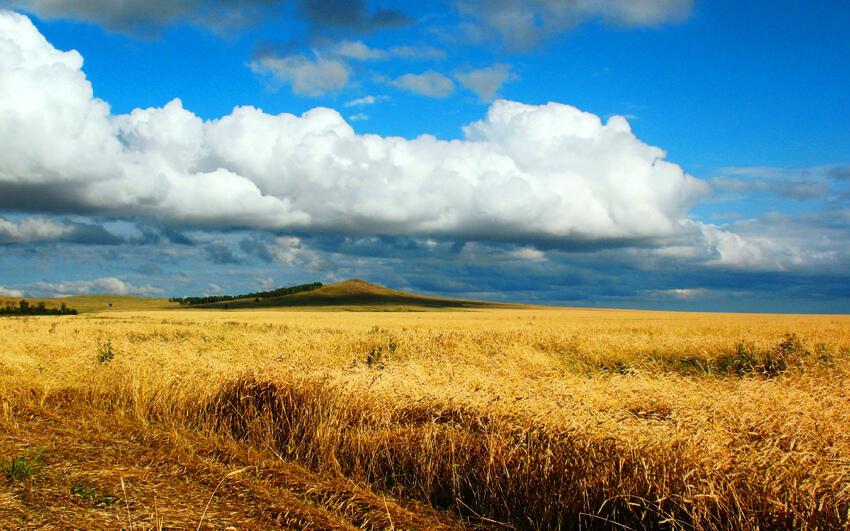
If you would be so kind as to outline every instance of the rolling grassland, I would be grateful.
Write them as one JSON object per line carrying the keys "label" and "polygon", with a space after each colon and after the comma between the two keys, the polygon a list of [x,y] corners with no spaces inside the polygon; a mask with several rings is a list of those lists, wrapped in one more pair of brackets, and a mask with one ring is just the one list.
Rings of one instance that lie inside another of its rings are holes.
{"label": "rolling grassland", "polygon": [[0,459],[6,475],[0,479],[0,527],[41,526],[69,527],[350,528],[450,529],[462,527],[688,529],[847,528],[850,516],[850,316],[737,315],[539,308],[412,312],[252,311],[188,310],[114,312],[58,317],[9,317],[0,320]]}

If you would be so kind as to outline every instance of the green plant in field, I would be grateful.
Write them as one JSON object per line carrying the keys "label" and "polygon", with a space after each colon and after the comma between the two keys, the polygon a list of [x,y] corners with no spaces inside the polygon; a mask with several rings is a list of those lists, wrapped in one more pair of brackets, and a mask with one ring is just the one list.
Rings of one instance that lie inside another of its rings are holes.
{"label": "green plant in field", "polygon": [[372,346],[367,353],[366,361],[369,367],[382,366],[383,350],[382,346]]}
{"label": "green plant in field", "polygon": [[82,484],[73,484],[70,488],[70,492],[72,496],[76,496],[82,499],[88,500],[97,497],[97,492],[96,487]]}
{"label": "green plant in field", "polygon": [[733,373],[742,376],[752,373],[760,365],[757,347],[750,341],[741,340],[736,343],[734,353],[721,355],[715,361],[715,365],[718,372]]}
{"label": "green plant in field", "polygon": [[386,357],[395,353],[399,346],[397,339],[387,331],[377,326],[373,326],[370,330],[368,334],[372,339],[372,343],[367,350],[366,358],[366,362],[369,367],[383,368]]}
{"label": "green plant in field", "polygon": [[804,356],[809,354],[801,340],[795,333],[787,333],[777,347],[776,352],[783,357],[788,358],[796,356]]}
{"label": "green plant in field", "polygon": [[95,501],[95,506],[100,507],[108,507],[113,505],[119,500],[115,497],[111,496],[101,496]]}
{"label": "green plant in field", "polygon": [[816,358],[819,363],[827,365],[831,364],[832,360],[832,354],[829,349],[826,345],[822,343],[818,343],[815,347],[814,352]]}
{"label": "green plant in field", "polygon": [[775,348],[763,351],[759,351],[753,342],[740,340],[736,345],[734,353],[719,356],[714,362],[714,366],[717,372],[726,373],[733,373],[739,376],[744,376],[748,374],[757,373],[769,378],[778,376],[786,372],[790,367],[800,365],[809,352],[796,334],[788,332]]}
{"label": "green plant in field", "polygon": [[79,498],[82,500],[93,502],[95,507],[107,507],[113,505],[117,500],[117,498],[100,494],[95,486],[83,484],[72,484],[70,487],[70,494]]}
{"label": "green plant in field", "polygon": [[12,459],[4,468],[6,479],[10,482],[18,482],[25,481],[33,476],[37,468],[43,464],[41,457],[46,447],[41,446],[30,458],[23,454]]}
{"label": "green plant in field", "polygon": [[676,369],[688,373],[701,374],[703,375],[711,373],[711,362],[701,357],[687,356],[680,358],[675,358],[666,362],[668,366],[672,366]]}
{"label": "green plant in field", "polygon": [[793,333],[787,333],[779,344],[773,349],[765,354],[761,370],[764,375],[769,377],[776,376],[786,371],[790,366],[800,365],[803,360],[811,354],[797,335]]}
{"label": "green plant in field", "polygon": [[104,342],[98,342],[98,352],[96,358],[99,364],[103,364],[107,363],[114,358],[114,352],[112,347],[111,340],[108,340]]}
{"label": "green plant in field", "polygon": [[636,374],[635,368],[627,362],[622,360],[605,360],[598,363],[597,368],[603,371],[623,375],[632,375]]}

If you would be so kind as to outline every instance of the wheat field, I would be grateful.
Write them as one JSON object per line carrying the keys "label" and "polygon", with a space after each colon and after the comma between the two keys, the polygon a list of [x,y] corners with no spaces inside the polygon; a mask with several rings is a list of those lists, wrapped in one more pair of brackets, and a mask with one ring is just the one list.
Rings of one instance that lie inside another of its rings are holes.
{"label": "wheat field", "polygon": [[[251,528],[512,528],[832,529],[850,526],[850,317],[711,314],[541,308],[413,312],[223,311],[187,310],[118,312],[61,317],[3,318],[0,325],[0,459],[8,474],[0,486],[0,527]],[[30,458],[33,474],[17,482],[8,471],[16,455]]]}

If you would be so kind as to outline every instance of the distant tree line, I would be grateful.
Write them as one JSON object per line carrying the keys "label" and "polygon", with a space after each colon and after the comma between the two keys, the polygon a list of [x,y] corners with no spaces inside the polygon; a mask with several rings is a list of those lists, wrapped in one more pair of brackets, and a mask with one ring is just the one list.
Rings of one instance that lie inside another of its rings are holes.
{"label": "distant tree line", "polygon": [[38,304],[32,305],[26,300],[20,300],[17,306],[7,303],[4,307],[0,308],[0,315],[75,315],[78,313],[76,309],[68,308],[63,302],[59,308],[48,308],[42,300]]}
{"label": "distant tree line", "polygon": [[268,291],[263,291],[239,295],[227,295],[192,297],[176,297],[168,299],[171,302],[177,302],[183,305],[188,305],[209,304],[244,299],[255,299],[258,303],[260,299],[284,296],[302,292],[311,291],[322,287],[323,285],[320,281],[314,283],[297,285],[289,287],[284,287]]}

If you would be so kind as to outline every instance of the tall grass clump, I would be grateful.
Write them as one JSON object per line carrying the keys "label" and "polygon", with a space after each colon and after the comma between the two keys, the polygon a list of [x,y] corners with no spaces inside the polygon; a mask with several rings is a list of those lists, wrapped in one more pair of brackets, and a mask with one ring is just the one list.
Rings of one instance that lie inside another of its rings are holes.
{"label": "tall grass clump", "polygon": [[734,353],[719,356],[715,361],[715,369],[722,373],[733,373],[739,376],[750,374],[758,374],[768,377],[775,377],[786,372],[789,368],[798,366],[805,362],[810,354],[796,334],[787,333],[777,345],[765,350],[759,350],[752,341],[741,340],[736,343]]}

